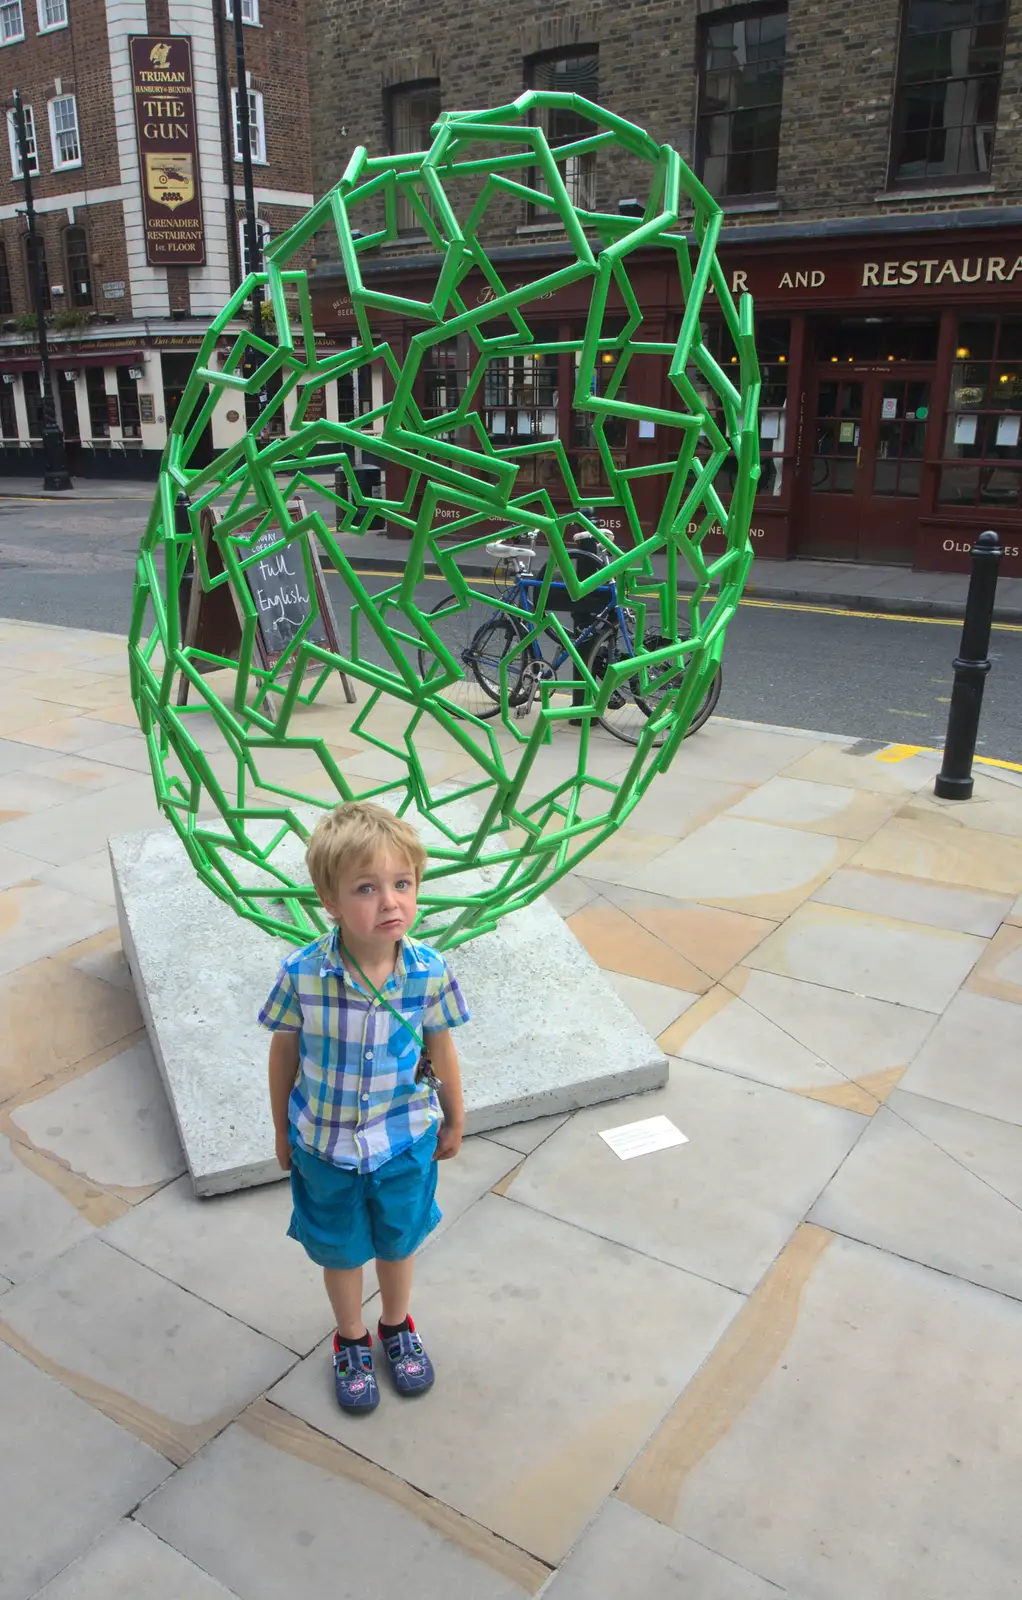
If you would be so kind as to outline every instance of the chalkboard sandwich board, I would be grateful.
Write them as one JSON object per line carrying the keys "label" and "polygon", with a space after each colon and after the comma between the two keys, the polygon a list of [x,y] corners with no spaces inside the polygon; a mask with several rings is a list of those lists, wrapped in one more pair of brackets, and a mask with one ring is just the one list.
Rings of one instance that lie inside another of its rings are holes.
{"label": "chalkboard sandwich board", "polygon": [[[273,550],[281,535],[272,528],[259,537],[249,551],[238,552],[249,563],[243,572],[257,611],[256,651],[260,668],[269,673],[290,650],[303,625],[310,623],[304,641],[340,654],[337,629],[315,542],[307,539]],[[183,645],[222,659],[194,662],[201,672],[218,670],[226,658],[236,663],[240,652],[244,608],[232,585],[226,584],[206,591],[193,575]],[[202,511],[200,525],[208,571],[213,579],[225,570],[214,529],[221,516],[212,506]],[[301,497],[287,503],[290,514],[298,522],[307,514]],[[348,677],[340,672],[347,702],[354,703],[356,695]],[[182,674],[177,703],[186,703],[190,680]],[[258,518],[236,528],[235,535],[252,534],[259,525]],[[302,547],[309,551],[313,577],[311,595]],[[319,663],[310,664],[315,670],[322,671]]]}

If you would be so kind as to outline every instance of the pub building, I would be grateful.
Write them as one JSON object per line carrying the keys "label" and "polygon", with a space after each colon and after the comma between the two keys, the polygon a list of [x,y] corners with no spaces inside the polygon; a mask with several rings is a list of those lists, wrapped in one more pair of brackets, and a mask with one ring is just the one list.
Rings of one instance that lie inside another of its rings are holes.
{"label": "pub building", "polygon": [[[932,571],[967,572],[972,541],[986,526],[998,529],[1005,547],[1004,575],[1022,575],[1022,215],[1014,209],[890,217],[886,229],[863,232],[860,219],[775,226],[731,228],[722,235],[721,260],[732,291],[753,293],[763,382],[760,417],[762,472],[751,531],[756,556],[891,564]],[[557,436],[564,442],[583,497],[608,492],[587,415],[572,408],[575,353],[564,352],[492,361],[478,402],[490,437],[499,446]],[[644,316],[640,339],[674,339],[683,313],[678,282],[664,253],[632,257],[631,276]],[[452,409],[470,354],[453,340],[434,346],[419,376],[416,398],[427,417]],[[354,320],[340,265],[322,263],[312,278],[316,325],[336,344],[354,342]],[[537,339],[579,339],[584,331],[588,285],[573,285],[531,308],[530,325]],[[362,262],[366,280],[386,292],[420,299],[435,276],[437,260],[421,256]],[[629,468],[651,464],[666,454],[662,429],[622,421],[606,433],[617,461]],[[495,252],[505,284],[525,283],[555,268],[558,246]],[[664,362],[640,357],[628,371],[628,399],[673,406]],[[539,454],[523,462],[517,483],[547,485],[556,502],[568,503],[555,463]],[[373,327],[401,356],[421,323],[373,314]],[[738,359],[708,298],[703,336],[724,365]],[[633,480],[638,512],[645,528],[656,521],[660,479]],[[387,495],[401,493],[402,471],[383,462]],[[482,303],[491,291],[469,278],[463,290],[468,304]],[[612,512],[601,519],[621,530],[624,521]],[[610,311],[604,331],[619,328]]]}

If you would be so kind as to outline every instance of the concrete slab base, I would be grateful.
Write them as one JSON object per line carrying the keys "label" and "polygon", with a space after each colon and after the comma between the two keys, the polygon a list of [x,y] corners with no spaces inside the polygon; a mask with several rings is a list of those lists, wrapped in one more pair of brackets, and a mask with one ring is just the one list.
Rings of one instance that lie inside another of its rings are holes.
{"label": "concrete slab base", "polygon": [[[109,845],[123,943],[151,1043],[175,1117],[196,1194],[212,1195],[278,1180],[266,1081],[267,1036],[255,1018],[288,946],[237,916],[201,884],[174,832],[168,828],[113,836]],[[505,920],[497,930],[461,948],[450,958],[472,1011],[472,1022],[457,1035],[465,1090],[467,1132],[478,1133],[660,1087],[667,1080],[667,1060],[551,905],[543,900]]]}

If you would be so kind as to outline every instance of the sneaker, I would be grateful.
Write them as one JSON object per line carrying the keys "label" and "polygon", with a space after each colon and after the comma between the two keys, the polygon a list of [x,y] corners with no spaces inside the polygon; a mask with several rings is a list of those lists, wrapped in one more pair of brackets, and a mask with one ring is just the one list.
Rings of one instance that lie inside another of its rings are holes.
{"label": "sneaker", "polygon": [[333,1360],[337,1401],[342,1411],[367,1413],[375,1409],[380,1399],[379,1388],[374,1374],[371,1336],[367,1331],[364,1341],[355,1346],[343,1343],[335,1331]]}
{"label": "sneaker", "polygon": [[434,1368],[415,1330],[413,1321],[409,1316],[407,1329],[386,1339],[380,1332],[380,1340],[388,1359],[395,1386],[400,1396],[411,1397],[425,1393],[432,1387],[435,1380]]}

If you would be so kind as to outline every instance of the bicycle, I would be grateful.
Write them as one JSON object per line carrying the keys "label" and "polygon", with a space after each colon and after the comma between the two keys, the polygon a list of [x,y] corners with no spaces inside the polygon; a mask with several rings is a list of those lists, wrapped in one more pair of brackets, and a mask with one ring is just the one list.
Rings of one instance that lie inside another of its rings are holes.
{"label": "bicycle", "polygon": [[[506,685],[507,704],[517,717],[527,716],[544,684],[554,679],[572,656],[552,627],[542,634],[555,645],[555,653],[548,659],[524,618],[475,600],[467,611],[452,593],[444,597],[429,613],[432,625],[452,657],[463,666],[464,676],[443,691],[451,705],[481,719],[496,717],[502,709],[502,686]],[[635,613],[621,605],[616,581],[612,579],[581,602],[571,601],[564,583],[551,583],[551,594],[560,591],[558,608],[573,612],[572,643],[588,670],[601,681],[610,666],[634,658]],[[658,671],[656,666],[635,674],[612,693],[605,712],[596,719],[605,730],[626,744],[637,745],[646,722],[667,692],[677,690],[685,671],[670,661]],[[534,599],[545,579],[532,574],[538,534],[533,529],[519,546],[496,541],[486,546],[487,553],[499,558],[494,577],[505,603],[523,612],[535,612]],[[718,703],[723,678],[719,667],[687,731],[687,737],[705,725]],[[576,535],[576,552],[594,571],[610,559],[590,535],[585,549]],[[424,682],[442,670],[435,655],[419,647],[417,667]],[[643,651],[651,652],[671,643],[653,629],[644,632]],[[581,703],[581,690],[573,691],[573,706]],[[666,736],[666,730],[655,739],[659,746]]]}

